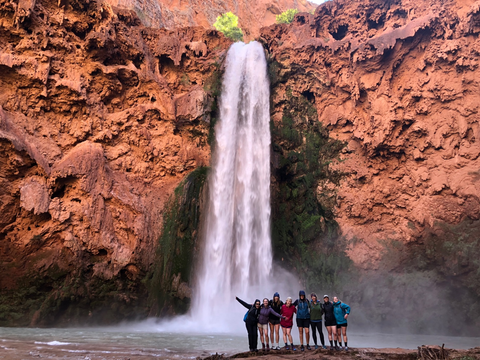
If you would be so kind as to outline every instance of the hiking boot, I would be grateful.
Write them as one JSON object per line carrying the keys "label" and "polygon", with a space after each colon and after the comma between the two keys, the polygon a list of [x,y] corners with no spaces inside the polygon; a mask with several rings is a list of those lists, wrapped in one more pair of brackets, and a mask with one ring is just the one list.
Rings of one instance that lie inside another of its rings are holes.
{"label": "hiking boot", "polygon": [[344,348],[345,351],[349,351],[349,348],[347,347]]}
{"label": "hiking boot", "polygon": [[296,347],[292,344],[292,349],[293,351],[297,351]]}
{"label": "hiking boot", "polygon": [[270,351],[270,348],[268,342],[266,345],[266,351]]}
{"label": "hiking boot", "polygon": [[306,350],[305,349],[303,345],[301,345],[301,349],[300,347],[301,351],[302,351]]}
{"label": "hiking boot", "polygon": [[266,347],[265,349],[265,345],[266,344],[262,343],[262,351],[265,351]]}
{"label": "hiking boot", "polygon": [[306,349],[308,350],[312,350],[309,344],[307,344]]}
{"label": "hiking boot", "polygon": [[318,348],[318,345],[315,345],[315,350],[319,349]]}
{"label": "hiking boot", "polygon": [[286,350],[290,350],[290,348],[288,344],[286,344],[285,348]]}
{"label": "hiking boot", "polygon": [[332,346],[331,345],[329,350],[334,350],[334,347]]}
{"label": "hiking boot", "polygon": [[323,350],[324,349],[326,349],[328,348],[324,345],[322,345]]}
{"label": "hiking boot", "polygon": [[336,345],[335,348],[335,350],[339,351],[340,349],[338,345]]}

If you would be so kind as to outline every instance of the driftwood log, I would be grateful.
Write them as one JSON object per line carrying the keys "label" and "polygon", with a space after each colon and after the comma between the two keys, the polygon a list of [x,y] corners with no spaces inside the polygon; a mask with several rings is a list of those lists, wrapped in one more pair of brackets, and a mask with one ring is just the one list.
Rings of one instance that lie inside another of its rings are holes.
{"label": "driftwood log", "polygon": [[423,345],[418,347],[418,359],[425,360],[444,360],[449,359],[449,355],[447,350],[444,348],[444,344],[441,345],[443,346],[429,346]]}

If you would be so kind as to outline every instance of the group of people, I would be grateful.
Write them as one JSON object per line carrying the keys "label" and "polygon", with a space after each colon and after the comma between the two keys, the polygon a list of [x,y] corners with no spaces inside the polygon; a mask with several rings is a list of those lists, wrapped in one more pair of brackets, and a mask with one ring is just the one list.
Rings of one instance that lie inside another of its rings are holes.
{"label": "group of people", "polygon": [[[287,297],[285,303],[281,302],[279,293],[275,293],[271,301],[267,298],[263,299],[263,305],[258,298],[252,305],[236,297],[237,301],[248,309],[244,319],[247,329],[250,351],[258,351],[257,346],[258,337],[257,328],[259,333],[263,351],[280,350],[279,341],[279,331],[281,326],[286,350],[298,350],[293,343],[291,332],[294,314],[296,314],[296,322],[299,332],[300,350],[304,352],[304,333],[305,335],[306,349],[311,351],[310,342],[310,326],[315,349],[319,348],[317,340],[317,330],[319,335],[322,348],[327,349],[322,328],[322,316],[324,318],[330,344],[330,350],[348,350],[347,337],[347,319],[350,313],[350,307],[342,302],[335,296],[332,303],[328,295],[324,295],[322,304],[315,293],[310,293],[311,300],[306,299],[305,291],[301,290],[299,294],[299,298],[293,302],[291,297]],[[342,337],[344,346],[342,349]],[[269,339],[272,345],[270,349]]]}

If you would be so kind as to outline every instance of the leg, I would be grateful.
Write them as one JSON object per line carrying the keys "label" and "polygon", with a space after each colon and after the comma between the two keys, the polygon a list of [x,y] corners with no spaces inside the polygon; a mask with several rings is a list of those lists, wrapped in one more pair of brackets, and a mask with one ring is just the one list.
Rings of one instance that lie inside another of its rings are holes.
{"label": "leg", "polygon": [[348,340],[347,337],[346,330],[347,332],[347,327],[342,327],[342,330],[343,340],[346,348]]}
{"label": "leg", "polygon": [[263,329],[264,333],[265,342],[268,347],[269,344],[269,340],[268,329],[268,325],[267,328]]}
{"label": "leg", "polygon": [[264,333],[263,328],[259,327],[258,327],[260,334],[260,340],[262,344],[262,348],[264,348],[265,344],[264,346],[265,343],[264,342]]}
{"label": "leg", "polygon": [[300,345],[303,345],[303,327],[298,327],[299,333]]}
{"label": "leg", "polygon": [[282,327],[283,337],[284,344],[286,345],[288,344],[287,341],[287,331],[288,329]]}
{"label": "leg", "polygon": [[279,334],[280,324],[276,324],[274,327],[275,331],[276,342],[278,346],[279,343]]}
{"label": "leg", "polygon": [[[270,323],[269,322],[270,332],[270,341],[273,345],[275,343],[274,340],[275,340],[274,337],[275,333],[274,335],[274,330],[276,325],[274,325]],[[278,341],[278,334],[277,336],[277,343]]]}
{"label": "leg", "polygon": [[312,337],[315,345],[317,345],[317,341],[316,330],[317,323],[315,322],[311,322],[312,333]]}
{"label": "leg", "polygon": [[257,326],[255,323],[251,324],[250,323],[246,323],[247,331],[248,332],[249,344],[250,350],[253,351],[257,349]]}
{"label": "leg", "polygon": [[325,346],[325,341],[322,327],[322,323],[321,321],[317,323],[317,328],[319,333],[320,339],[322,346]]}
{"label": "leg", "polygon": [[305,335],[306,345],[309,346],[309,338],[310,340],[309,331],[309,326],[308,326],[304,328],[305,330]]}
{"label": "leg", "polygon": [[291,333],[291,328],[288,328],[287,331],[287,333],[290,343],[293,344],[293,339]]}

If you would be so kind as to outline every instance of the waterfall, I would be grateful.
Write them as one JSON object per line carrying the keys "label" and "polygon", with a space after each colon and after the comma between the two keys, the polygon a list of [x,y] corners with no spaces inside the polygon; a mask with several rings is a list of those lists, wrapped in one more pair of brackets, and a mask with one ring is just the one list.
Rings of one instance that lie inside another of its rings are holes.
{"label": "waterfall", "polygon": [[[197,278],[192,315],[208,324],[217,321],[225,322],[225,318],[213,316],[212,305],[229,303],[234,312],[246,312],[238,303],[234,306],[232,302],[236,295],[251,303],[257,297],[271,295],[266,289],[272,268],[271,234],[270,227],[270,132],[269,83],[267,75],[267,66],[263,48],[257,41],[248,44],[238,43],[233,44],[227,54],[220,104],[220,118],[215,128],[215,145],[213,150],[212,169],[209,180],[209,196],[204,228],[204,240],[203,259]],[[239,315],[238,323],[243,324]]]}

